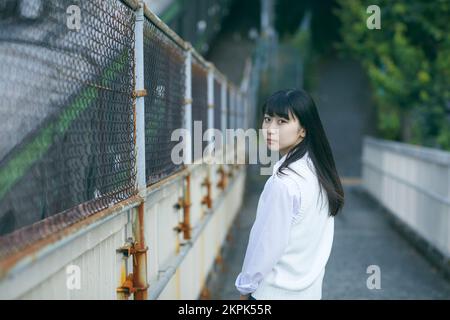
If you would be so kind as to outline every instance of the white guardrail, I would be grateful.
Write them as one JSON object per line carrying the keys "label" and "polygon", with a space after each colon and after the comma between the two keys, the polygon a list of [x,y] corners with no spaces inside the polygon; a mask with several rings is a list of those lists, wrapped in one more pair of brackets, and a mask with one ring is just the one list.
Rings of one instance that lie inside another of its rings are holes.
{"label": "white guardrail", "polygon": [[441,254],[447,261],[450,257],[450,152],[444,151],[397,142],[376,139],[371,137],[365,137],[363,148],[363,185],[365,189],[396,217]]}

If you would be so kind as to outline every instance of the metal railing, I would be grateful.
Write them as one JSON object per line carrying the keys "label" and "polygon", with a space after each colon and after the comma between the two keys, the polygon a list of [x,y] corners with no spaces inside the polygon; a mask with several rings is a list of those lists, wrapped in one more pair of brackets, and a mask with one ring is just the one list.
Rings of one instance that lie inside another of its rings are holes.
{"label": "metal railing", "polygon": [[449,197],[450,185],[450,152],[397,142],[377,139],[365,136],[363,148],[363,187],[394,216],[421,238],[431,247],[438,251],[446,259],[447,267],[450,254],[450,235],[449,231],[450,201]]}
{"label": "metal railing", "polygon": [[[194,120],[202,120],[204,128],[247,128],[249,124],[236,118],[249,119],[247,104],[249,92],[240,90],[186,42],[177,35],[144,5],[137,1],[101,1],[63,0],[46,2],[36,9],[34,1],[19,11],[6,6],[0,21],[0,96],[3,102],[0,111],[2,122],[0,140],[0,261],[49,236],[67,228],[92,215],[145,192],[145,188],[181,170],[185,165],[175,165],[170,158],[171,149],[178,142],[171,141],[171,132],[177,128],[186,128],[192,134]],[[67,9],[77,7],[82,17],[79,31],[69,28]],[[193,140],[188,140],[185,149],[193,151]],[[185,161],[189,161],[191,152],[186,152]]]}

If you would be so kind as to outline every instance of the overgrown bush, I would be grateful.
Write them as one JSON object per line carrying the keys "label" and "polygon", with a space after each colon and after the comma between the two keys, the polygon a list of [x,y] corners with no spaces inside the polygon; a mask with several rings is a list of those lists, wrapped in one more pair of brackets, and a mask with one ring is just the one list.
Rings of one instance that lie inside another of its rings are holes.
{"label": "overgrown bush", "polygon": [[[391,1],[387,0],[372,1],[358,0],[338,0],[339,8],[334,11],[341,21],[340,34],[342,40],[338,45],[338,49],[360,60],[370,79],[377,108],[377,127],[382,138],[390,139],[450,150],[450,26],[450,1],[402,0]],[[371,14],[366,12],[368,5],[377,4],[381,10],[381,29],[368,29],[366,21]]]}

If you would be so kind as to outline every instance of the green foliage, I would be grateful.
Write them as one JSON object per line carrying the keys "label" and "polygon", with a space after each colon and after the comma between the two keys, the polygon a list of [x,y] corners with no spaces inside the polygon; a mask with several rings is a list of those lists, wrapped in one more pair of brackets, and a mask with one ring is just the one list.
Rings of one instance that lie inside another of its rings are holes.
{"label": "green foliage", "polygon": [[[377,126],[382,137],[388,139],[392,139],[450,150],[450,131],[448,114],[450,107],[450,39],[450,1],[402,0],[393,1],[383,0],[375,1],[359,0],[338,0],[339,8],[334,11],[341,21],[340,35],[342,40],[338,45],[339,50],[359,59],[369,75],[377,107],[378,119]],[[367,29],[366,20],[371,14],[366,12],[367,6],[377,4],[381,10],[381,29]]]}

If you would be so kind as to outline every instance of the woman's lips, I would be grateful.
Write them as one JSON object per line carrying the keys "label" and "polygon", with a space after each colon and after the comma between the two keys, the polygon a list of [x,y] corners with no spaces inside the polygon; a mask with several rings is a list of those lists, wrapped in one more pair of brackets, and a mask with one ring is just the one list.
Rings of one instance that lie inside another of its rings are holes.
{"label": "woman's lips", "polygon": [[273,144],[275,141],[271,139],[267,139],[267,143],[269,144]]}

